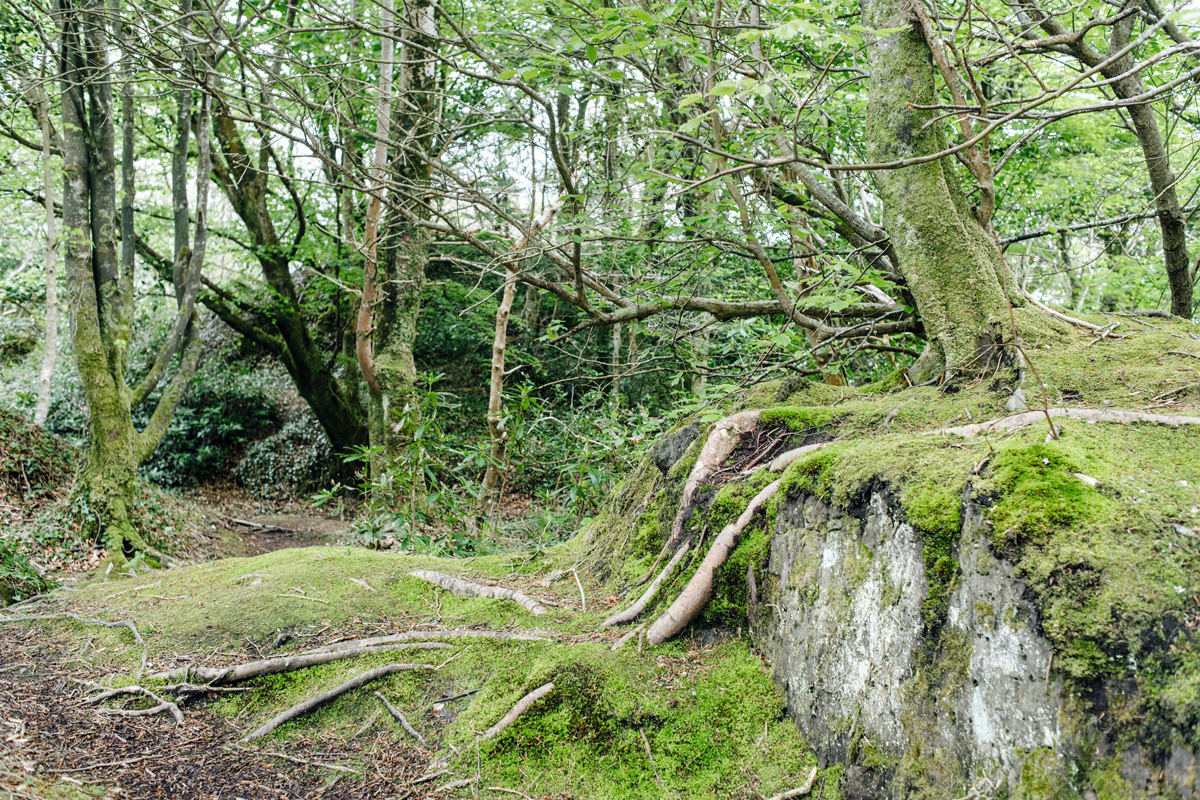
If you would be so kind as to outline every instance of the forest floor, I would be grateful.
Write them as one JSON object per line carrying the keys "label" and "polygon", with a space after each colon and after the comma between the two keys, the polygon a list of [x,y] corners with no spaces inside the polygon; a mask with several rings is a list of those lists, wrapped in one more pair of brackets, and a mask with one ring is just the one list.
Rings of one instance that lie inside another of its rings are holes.
{"label": "forest floor", "polygon": [[[414,780],[426,771],[430,755],[414,744],[396,741],[387,731],[367,723],[356,733],[330,733],[290,740],[285,754],[234,746],[241,733],[227,718],[203,709],[188,709],[186,724],[177,725],[166,715],[134,716],[80,703],[95,674],[82,658],[68,658],[64,644],[41,632],[21,631],[10,626],[0,629],[0,788],[2,798],[187,798],[191,800],[227,800],[259,798],[414,798],[428,796]],[[350,756],[358,769],[336,766]],[[437,785],[431,782],[423,788],[432,791]]]}

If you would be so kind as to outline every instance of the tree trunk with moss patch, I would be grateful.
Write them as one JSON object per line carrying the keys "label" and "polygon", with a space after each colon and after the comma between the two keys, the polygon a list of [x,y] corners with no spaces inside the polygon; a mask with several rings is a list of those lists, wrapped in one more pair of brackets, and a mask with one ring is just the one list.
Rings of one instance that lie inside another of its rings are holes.
{"label": "tree trunk with moss patch", "polygon": [[[199,137],[202,182],[198,181],[195,240],[187,260],[189,290],[184,293],[172,335],[147,376],[132,391],[125,379],[134,310],[132,206],[123,209],[123,255],[118,263],[116,244],[116,144],[112,88],[115,73],[109,62],[108,11],[96,0],[85,0],[77,6],[66,0],[59,5],[61,20],[60,76],[62,81],[64,183],[63,194],[64,260],[73,352],[89,412],[87,458],[74,493],[85,504],[85,528],[96,532],[116,565],[138,552],[159,556],[136,531],[131,516],[138,467],[155,449],[198,363],[200,352],[194,303],[205,246],[207,136]],[[175,374],[164,389],[144,432],[133,426],[131,407],[154,390],[173,356],[180,355]],[[127,197],[133,197],[133,96],[127,92],[122,103],[123,141],[123,188]],[[207,124],[206,110],[201,110],[201,127]]]}
{"label": "tree trunk with moss patch", "polygon": [[425,207],[434,134],[440,72],[433,54],[437,46],[436,9],[428,0],[417,0],[403,4],[404,20],[396,92],[400,100],[394,105],[391,138],[406,144],[392,155],[388,220],[381,240],[377,282],[379,294],[370,328],[375,386],[370,394],[368,423],[371,446],[382,448],[382,459],[374,462],[374,475],[403,454],[411,443],[420,418],[416,368],[413,353],[431,236],[419,222],[428,216]]}
{"label": "tree trunk with moss patch", "polygon": [[[967,206],[951,157],[876,173],[888,230],[904,276],[915,299],[931,345],[931,359],[942,368],[964,370],[1002,338],[1008,310],[1003,274],[1004,266],[997,246]],[[870,94],[866,119],[869,157],[873,162],[888,162],[933,154],[947,147],[941,122],[933,122],[933,113],[911,107],[936,103],[931,53],[918,22],[906,9],[905,0],[866,0],[863,5],[863,24],[884,34],[869,36]]]}

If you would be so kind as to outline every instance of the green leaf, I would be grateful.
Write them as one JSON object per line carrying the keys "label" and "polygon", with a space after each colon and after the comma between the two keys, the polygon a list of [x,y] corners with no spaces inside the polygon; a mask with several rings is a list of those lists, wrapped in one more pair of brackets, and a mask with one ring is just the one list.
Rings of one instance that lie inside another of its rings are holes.
{"label": "green leaf", "polygon": [[678,104],[677,108],[681,110],[701,101],[704,97],[700,94],[696,93],[697,94],[688,94],[683,97]]}
{"label": "green leaf", "polygon": [[595,64],[598,59],[598,54],[596,46],[593,43],[586,46],[586,58],[590,63]]}
{"label": "green leaf", "polygon": [[715,96],[733,96],[737,91],[738,86],[736,82],[728,81],[722,81],[714,86],[709,94]]}
{"label": "green leaf", "polygon": [[693,133],[697,131],[699,127],[705,119],[705,115],[700,115],[687,121],[680,126],[680,133]]}
{"label": "green leaf", "polygon": [[647,12],[641,9],[633,9],[630,14],[635,18],[647,24],[655,24],[656,21],[654,17]]}
{"label": "green leaf", "polygon": [[613,50],[613,55],[617,57],[625,56],[633,52],[635,48],[634,44],[624,43],[616,46]]}

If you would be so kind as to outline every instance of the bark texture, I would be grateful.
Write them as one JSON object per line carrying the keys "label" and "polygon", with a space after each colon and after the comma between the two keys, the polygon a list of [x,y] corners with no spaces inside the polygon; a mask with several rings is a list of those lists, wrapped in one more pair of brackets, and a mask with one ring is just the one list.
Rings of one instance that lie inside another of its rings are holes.
{"label": "bark texture", "polygon": [[[133,193],[135,186],[133,142],[133,98],[129,68],[122,70],[122,189],[129,202],[123,204],[121,220],[125,245],[119,262],[116,246],[116,138],[112,88],[117,79],[109,57],[113,49],[107,30],[108,11],[101,2],[62,0],[59,5],[62,114],[64,263],[73,352],[88,408],[89,432],[86,460],[75,491],[87,508],[87,522],[108,549],[110,561],[121,565],[137,551],[164,559],[140,537],[131,518],[137,467],[156,447],[198,363],[200,352],[193,306],[181,307],[177,327],[184,334],[171,338],[156,362],[168,363],[178,353],[180,360],[144,431],[137,431],[132,421],[131,407],[136,395],[125,381],[134,312]],[[186,270],[197,281],[204,251],[207,172],[198,181],[197,227]],[[200,159],[203,166],[207,155],[202,141]],[[119,27],[116,45],[122,44]]]}
{"label": "bark texture", "polygon": [[[998,339],[1008,309],[1001,256],[997,247],[967,205],[952,159],[944,158],[930,162],[876,173],[888,231],[903,274],[915,300],[935,356],[948,369],[966,369]],[[863,25],[884,34],[869,36],[870,98],[867,114],[868,153],[871,161],[884,162],[932,154],[946,148],[942,124],[932,122],[932,112],[912,108],[936,104],[931,51],[916,17],[908,12],[905,0],[864,0]]]}
{"label": "bark texture", "polygon": [[429,183],[428,159],[434,151],[440,71],[434,54],[438,45],[436,5],[428,0],[404,2],[397,96],[392,119],[393,139],[404,143],[391,158],[389,212],[380,246],[378,277],[379,296],[376,300],[371,334],[377,390],[371,392],[368,401],[368,426],[371,446],[381,448],[385,460],[395,459],[410,446],[420,415],[413,350],[429,252],[430,235],[420,223],[428,217],[426,194]]}

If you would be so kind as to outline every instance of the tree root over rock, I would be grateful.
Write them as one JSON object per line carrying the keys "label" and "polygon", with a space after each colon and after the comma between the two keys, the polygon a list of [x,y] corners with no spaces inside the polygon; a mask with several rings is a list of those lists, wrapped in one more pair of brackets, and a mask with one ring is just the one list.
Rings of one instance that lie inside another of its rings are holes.
{"label": "tree root over rock", "polygon": [[637,601],[624,611],[615,612],[601,623],[601,627],[607,627],[634,620],[655,596],[665,580],[686,555],[690,548],[690,542],[685,542],[676,552],[671,560],[658,575],[647,589]]}
{"label": "tree root over rock", "polygon": [[419,570],[408,573],[413,577],[432,583],[458,596],[510,600],[522,606],[535,616],[545,614],[548,610],[539,602],[517,590],[503,587],[491,586],[467,581],[442,573],[430,570]]}
{"label": "tree root over rock", "polygon": [[777,491],[782,479],[777,479],[762,489],[750,502],[740,516],[721,531],[690,581],[671,606],[647,630],[647,641],[653,645],[660,644],[682,630],[706,605],[712,594],[714,573],[723,565],[734,548],[740,535],[750,523],[754,515]]}

